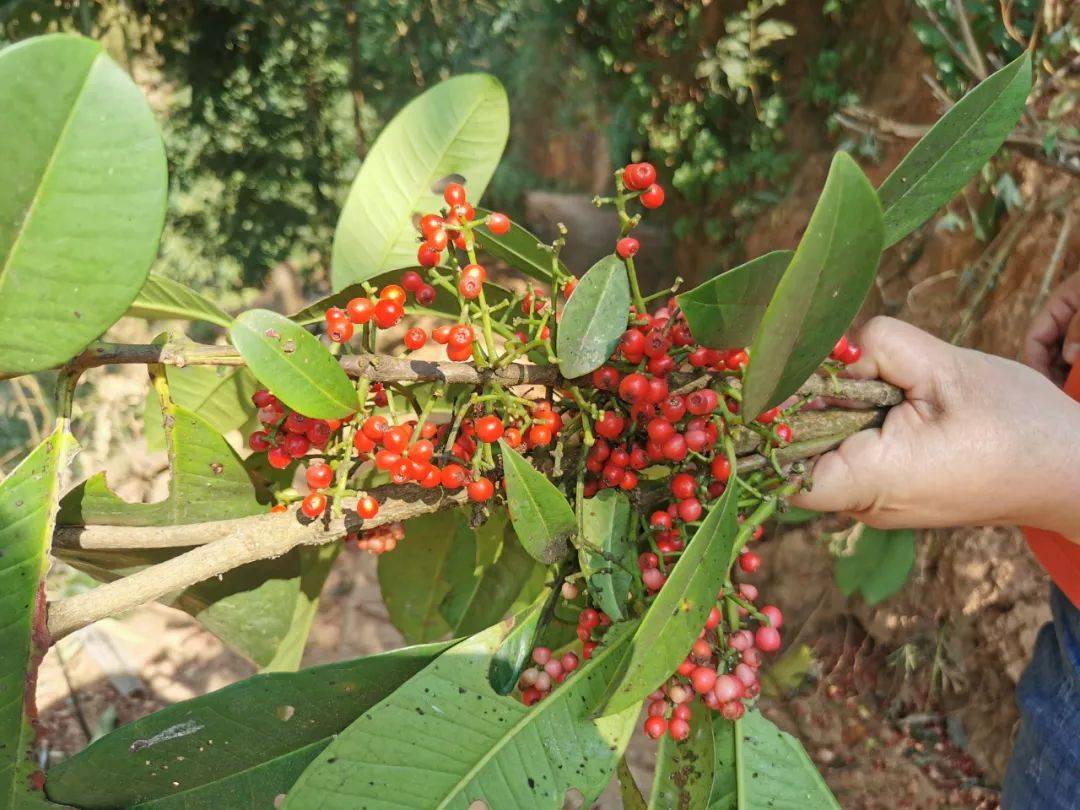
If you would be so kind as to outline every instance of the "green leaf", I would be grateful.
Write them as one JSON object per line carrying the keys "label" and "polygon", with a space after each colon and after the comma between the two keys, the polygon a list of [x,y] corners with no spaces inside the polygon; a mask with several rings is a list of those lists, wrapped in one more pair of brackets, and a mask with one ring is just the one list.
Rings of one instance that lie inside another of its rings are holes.
{"label": "green leaf", "polygon": [[868,604],[872,606],[895,594],[904,586],[915,561],[915,531],[906,529],[882,530],[863,525],[857,531],[851,552],[837,558],[835,562],[834,573],[837,585],[847,597],[859,591]]}
{"label": "green leaf", "polygon": [[258,675],[203,696],[172,705],[114,731],[48,771],[47,792],[52,800],[88,808],[127,807],[186,810],[194,808],[273,807],[276,797],[288,791],[304,769],[349,723],[397,689],[452,645],[447,643],[404,648],[388,653],[311,668],[298,673]]}
{"label": "green leaf", "polygon": [[732,724],[696,703],[691,721],[691,737],[679,744],[666,739],[661,745],[650,808],[700,808],[704,810],[822,810],[839,806],[798,740],[780,730],[755,710],[749,710],[742,719]]}
{"label": "green leaf", "polygon": [[874,190],[858,166],[845,152],[835,155],[825,186],[798,247],[765,312],[753,342],[743,388],[742,411],[754,417],[788,397],[816,370],[856,315],[872,285],[881,253],[883,228],[880,208]]}
{"label": "green leaf", "polygon": [[492,657],[488,670],[488,682],[498,695],[509,695],[516,686],[521,673],[531,659],[531,653],[537,642],[538,637],[550,620],[555,606],[560,595],[558,590],[549,588],[539,595],[527,609],[515,617],[513,627],[503,641]]}
{"label": "green leaf", "polygon": [[[323,584],[339,547],[297,549],[279,558],[252,563],[196,585],[163,601],[192,615],[232,647],[263,668],[294,668],[298,665]],[[262,513],[267,508],[256,500],[254,486],[235,451],[204,419],[171,402],[163,412],[172,478],[168,498],[155,504],[127,503],[110,490],[101,472],[78,486],[61,501],[60,525],[77,526],[92,524],[149,527],[238,518]],[[110,581],[183,553],[184,548],[111,550],[55,548],[56,556],[102,581]]]}
{"label": "green leaf", "polygon": [[150,274],[139,293],[126,312],[128,316],[137,317],[149,320],[166,319],[201,320],[227,328],[231,325],[232,318],[215,304],[185,285],[164,276]]}
{"label": "green leaf", "polygon": [[509,514],[516,533],[526,551],[541,563],[551,564],[565,557],[568,552],[568,540],[577,529],[575,514],[563,493],[544,475],[532,467],[527,460],[500,439]]}
{"label": "green leaf", "polygon": [[331,276],[335,291],[388,271],[416,266],[417,236],[413,216],[439,210],[444,204],[441,193],[433,190],[440,181],[453,174],[462,175],[470,200],[475,204],[481,197],[501,157],[509,133],[509,112],[505,90],[495,77],[484,74],[467,74],[439,83],[411,102],[385,127],[365,159],[353,183],[339,219],[334,237]]}
{"label": "green leaf", "polygon": [[581,537],[579,543],[579,560],[581,572],[587,577],[590,595],[599,607],[614,621],[626,619],[626,604],[628,592],[634,580],[635,551],[630,536],[631,525],[629,500],[624,493],[616,489],[604,489],[594,497],[584,499],[581,505],[582,515]]}
{"label": "green leaf", "polygon": [[697,530],[640,623],[631,643],[624,648],[620,670],[601,699],[594,705],[605,715],[640,706],[642,700],[663,683],[686,657],[694,641],[700,633],[725,578],[738,528],[736,517],[738,487],[729,486],[722,498],[711,510]]}
{"label": "green leaf", "polygon": [[266,310],[257,309],[244,312],[234,322],[230,330],[230,339],[244,358],[255,377],[289,407],[307,416],[318,419],[344,418],[357,409],[357,394],[352,384],[333,356],[315,337],[283,315]]}
{"label": "green leaf", "polygon": [[[25,40],[0,51],[0,153],[4,154],[3,181],[0,185],[0,373],[25,373],[52,367],[72,358],[122,316],[143,285],[156,253],[164,219],[167,186],[166,161],[160,131],[142,94],[128,75],[106,55],[100,43],[75,36],[57,34]],[[49,339],[42,339],[42,325],[48,325]]]}
{"label": "green leaf", "polygon": [[693,335],[698,342],[711,347],[726,348],[746,347],[752,341],[774,292],[794,254],[790,251],[773,251],[734,268],[677,297],[678,303],[687,320]]}
{"label": "green leaf", "polygon": [[620,797],[622,804],[622,810],[646,810],[646,803],[627,763],[624,756],[619,762],[616,773],[620,790]]}
{"label": "green leaf", "polygon": [[998,150],[1021,117],[1032,83],[1031,54],[1025,53],[977,85],[944,115],[915,145],[877,190],[884,214],[885,246],[894,244],[925,222],[933,213],[958,193],[969,180]]}
{"label": "green leaf", "polygon": [[[324,322],[327,309],[336,307],[344,309],[351,299],[368,295],[362,284],[357,283],[315,301],[289,317],[301,326],[305,326]],[[435,286],[436,298],[432,303],[426,306],[419,306],[411,297],[408,307],[409,314],[448,316],[458,320],[462,311],[457,298],[442,287]],[[492,282],[484,282],[485,301],[491,306],[513,298],[513,292]],[[376,288],[399,283],[401,274],[399,271],[391,271],[372,279],[368,282]]]}
{"label": "green leaf", "polygon": [[[440,612],[440,605],[451,592],[452,584],[448,574],[457,561],[465,560],[471,563],[476,557],[476,542],[462,511],[425,515],[408,521],[405,525],[405,536],[393,553],[380,555],[378,562],[378,575],[382,597],[392,623],[410,643],[444,638],[452,629]],[[459,588],[468,587],[465,572],[456,576]]]}
{"label": "green leaf", "polygon": [[510,628],[503,622],[457,645],[375,707],[367,711],[329,745],[296,782],[283,806],[288,810],[331,806],[350,807],[375,806],[392,800],[400,806],[466,808],[473,802],[484,802],[488,808],[563,808],[564,794],[573,787],[581,791],[588,807],[607,783],[630,736],[639,709],[600,719],[585,718],[583,709],[595,700],[611,675],[612,665],[628,637],[620,625],[611,629],[607,643],[596,651],[594,658],[541,701],[528,708],[515,698],[497,696],[486,681],[489,662]]}
{"label": "green leaf", "polygon": [[616,255],[610,255],[601,259],[587,271],[564,306],[556,339],[556,346],[561,372],[566,378],[575,378],[591,372],[605,363],[612,354],[627,326],[630,301],[630,293],[625,264]]}
{"label": "green leaf", "polygon": [[[536,572],[545,570],[525,550],[503,516],[501,523],[505,538],[499,548],[497,558],[486,564],[480,559],[485,552],[483,544],[490,533],[483,527],[475,533],[477,557],[476,564],[463,579],[451,582],[451,591],[440,606],[440,611],[450,626],[454,636],[471,635],[505,617],[523,596],[530,596],[527,592]],[[494,516],[488,523],[499,522]]]}
{"label": "green leaf", "polygon": [[[539,238],[523,227],[511,221],[510,230],[501,236],[493,233],[483,224],[474,231],[479,247],[492,256],[503,261],[512,267],[544,283],[551,283],[553,258],[550,248],[545,246]],[[563,274],[570,275],[562,259],[557,259],[557,266]],[[476,211],[477,221],[491,212],[478,207]]]}
{"label": "green leaf", "polygon": [[51,543],[59,492],[59,471],[73,453],[74,441],[62,428],[58,429],[30,453],[0,484],[0,807],[20,807],[41,795],[31,789],[28,779],[37,768],[31,757],[35,735],[27,710],[34,702],[25,703],[27,690],[35,688],[37,667],[46,650],[44,621],[45,613],[43,580],[48,567],[48,550]]}

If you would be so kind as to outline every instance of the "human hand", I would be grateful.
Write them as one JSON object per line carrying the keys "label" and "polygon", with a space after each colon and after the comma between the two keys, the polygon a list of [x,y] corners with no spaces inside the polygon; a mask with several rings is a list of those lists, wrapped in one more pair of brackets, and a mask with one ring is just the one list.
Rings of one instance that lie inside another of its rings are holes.
{"label": "human hand", "polygon": [[1025,338],[1023,349],[1024,362],[1059,385],[1063,383],[1069,367],[1080,361],[1080,272],[1076,272],[1050,294],[1042,308],[1035,317]]}
{"label": "human hand", "polygon": [[890,410],[881,428],[857,433],[818,460],[812,471],[812,488],[790,499],[792,504],[806,509],[847,513],[872,526],[883,528],[925,528],[956,525],[1022,524],[1055,531],[1080,541],[1080,504],[1077,495],[1080,478],[1080,407],[1045,377],[1019,363],[950,345],[902,321],[882,317],[870,320],[856,341],[863,349],[862,359],[850,368],[854,376],[882,379],[904,389],[906,400]]}

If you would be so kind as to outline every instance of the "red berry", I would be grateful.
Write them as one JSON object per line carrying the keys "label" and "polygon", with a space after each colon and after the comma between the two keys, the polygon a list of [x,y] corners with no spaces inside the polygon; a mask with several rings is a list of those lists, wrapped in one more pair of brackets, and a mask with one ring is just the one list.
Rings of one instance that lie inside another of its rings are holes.
{"label": "red berry", "polygon": [[426,239],[434,231],[443,227],[444,221],[442,217],[433,213],[429,213],[420,218],[419,225],[419,229]]}
{"label": "red berry", "polygon": [[663,717],[657,716],[649,716],[645,722],[644,726],[644,730],[647,735],[654,740],[662,737],[667,730],[667,722]]}
{"label": "red berry", "polygon": [[702,416],[712,413],[717,407],[719,398],[716,392],[711,389],[703,389],[691,393],[686,396],[686,406],[688,411],[692,414]]}
{"label": "red berry", "polygon": [[679,473],[672,478],[670,482],[670,488],[672,493],[676,498],[681,500],[693,497],[696,491],[696,482],[693,476],[687,473]]}
{"label": "red berry", "polygon": [[710,667],[701,666],[694,669],[690,676],[691,685],[698,694],[702,694],[712,689],[717,679],[717,674],[715,670]]}
{"label": "red berry", "polygon": [[623,182],[626,187],[631,190],[641,191],[646,189],[655,182],[656,176],[656,172],[655,167],[651,164],[646,162],[629,164],[624,168],[623,175]]}
{"label": "red berry", "polygon": [[452,207],[466,204],[466,190],[461,184],[451,182],[447,185],[443,194],[445,201]]}
{"label": "red berry", "polygon": [[858,362],[862,355],[862,351],[860,347],[850,343],[847,348],[839,360],[846,365],[850,365]]}
{"label": "red berry", "polygon": [[383,446],[388,450],[396,453],[400,453],[404,451],[408,445],[411,434],[411,429],[405,425],[397,425],[387,429],[382,438]]}
{"label": "red berry", "polygon": [[781,637],[779,632],[775,628],[764,626],[759,626],[756,631],[754,637],[756,646],[764,652],[773,652],[779,649],[781,645]]}
{"label": "red berry", "polygon": [[639,199],[644,208],[651,209],[656,209],[663,205],[665,198],[665,193],[663,189],[660,185],[653,183],[640,195]]}
{"label": "red berry", "polygon": [[427,243],[419,245],[417,253],[417,263],[423,267],[434,267],[438,265],[441,257],[441,252]]}
{"label": "red berry", "polygon": [[689,737],[691,729],[689,723],[683,719],[674,717],[669,721],[668,732],[672,739],[679,741],[683,741]]}
{"label": "red berry", "polygon": [[324,512],[327,502],[325,495],[318,493],[310,493],[304,499],[301,506],[301,511],[307,516],[311,518],[316,518]]}
{"label": "red berry", "polygon": [[651,552],[644,552],[639,555],[638,562],[640,569],[643,571],[657,568],[659,564],[659,560],[656,554]]}
{"label": "red berry", "polygon": [[436,292],[434,287],[424,282],[415,292],[414,296],[418,304],[425,306],[432,304],[436,298]]}
{"label": "red berry", "polygon": [[619,381],[619,372],[615,369],[609,366],[603,366],[592,372],[592,380],[594,387],[600,390],[607,391],[613,391],[617,388]]}
{"label": "red berry", "polygon": [[476,422],[475,427],[476,437],[481,441],[487,443],[492,443],[498,440],[504,434],[504,426],[502,421],[499,417],[492,415],[479,418]]}
{"label": "red berry", "polygon": [[622,433],[626,425],[625,419],[620,415],[612,411],[605,411],[594,425],[597,434],[604,438],[613,440],[618,438]]}
{"label": "red berry", "polygon": [[257,452],[264,452],[270,447],[269,434],[265,431],[259,430],[251,433],[248,438],[248,445],[251,450]]}
{"label": "red berry", "polygon": [[401,286],[394,284],[390,284],[385,286],[380,290],[379,295],[380,300],[389,300],[397,302],[399,304],[404,305],[407,296],[405,291]]}
{"label": "red berry", "polygon": [[400,321],[404,314],[403,308],[400,302],[389,298],[383,298],[375,305],[374,318],[377,326],[382,329],[387,329],[393,327]]}
{"label": "red berry", "polygon": [[774,628],[779,629],[783,624],[783,615],[781,611],[778,607],[771,605],[765,605],[760,611],[769,621],[769,625]]}
{"label": "red berry", "polygon": [[467,478],[466,470],[458,464],[449,464],[441,470],[441,483],[444,488],[454,490],[459,489],[465,485]]}
{"label": "red berry", "polygon": [[423,347],[427,340],[427,333],[422,327],[413,327],[406,331],[403,341],[406,347],[410,350],[414,351]]}
{"label": "red berry", "polygon": [[617,242],[616,251],[619,256],[624,259],[629,259],[638,253],[640,246],[639,241],[632,237],[624,237]]}
{"label": "red berry", "polygon": [[486,222],[487,226],[492,233],[498,235],[503,235],[509,231],[511,224],[509,218],[504,214],[496,212],[492,212],[487,218]]}
{"label": "red berry", "polygon": [[729,459],[725,456],[716,456],[712,461],[710,465],[710,471],[713,478],[721,482],[728,482],[731,472],[731,465]]}
{"label": "red berry", "polygon": [[722,716],[727,720],[733,722],[741,718],[745,712],[745,708],[742,702],[736,701],[723,704],[721,711]]}
{"label": "red berry", "polygon": [[625,376],[619,385],[618,392],[621,399],[631,404],[638,402],[645,398],[648,392],[649,382],[645,376],[639,373],[634,372]]}
{"label": "red berry", "polygon": [[754,573],[760,568],[762,561],[759,555],[751,551],[744,551],[739,555],[738,562],[741,569],[745,572],[750,574]]}
{"label": "red berry", "polygon": [[781,423],[775,426],[774,432],[778,441],[785,444],[790,443],[793,437],[793,432],[790,426],[785,423]]}
{"label": "red berry", "polygon": [[339,343],[346,343],[352,338],[354,331],[354,324],[349,320],[340,319],[334,321],[328,325],[327,335],[331,341]]}
{"label": "red berry", "polygon": [[251,399],[253,404],[258,408],[262,408],[277,402],[277,398],[266,389],[259,389],[252,394]]}
{"label": "red berry", "polygon": [[468,497],[471,501],[479,503],[489,500],[494,495],[494,484],[487,478],[482,476],[468,483],[467,488]]}
{"label": "red berry", "polygon": [[662,450],[664,458],[670,461],[678,462],[684,460],[687,454],[688,448],[684,437],[678,434],[675,434],[665,441],[662,446]]}
{"label": "red berry", "polygon": [[293,459],[291,455],[281,446],[273,446],[267,452],[267,457],[269,465],[276,469],[283,469],[289,466]]}
{"label": "red berry", "polygon": [[705,624],[705,628],[709,630],[715,630],[720,624],[722,619],[722,615],[717,607],[714,606],[710,611]]}
{"label": "red berry", "polygon": [[305,474],[306,480],[310,488],[314,490],[320,489],[329,485],[333,479],[333,473],[330,467],[326,464],[318,463],[308,467]]}
{"label": "red berry", "polygon": [[695,497],[691,497],[679,502],[678,507],[678,513],[680,518],[685,522],[692,522],[697,520],[701,517],[702,511],[702,507],[700,501]]}
{"label": "red berry", "polygon": [[843,334],[836,343],[830,354],[830,357],[835,360],[840,361],[847,350],[849,345],[848,338]]}
{"label": "red berry", "polygon": [[358,516],[362,519],[366,520],[374,518],[378,514],[379,508],[379,503],[375,498],[369,495],[362,495],[357,502],[356,509]]}
{"label": "red berry", "polygon": [[310,449],[310,440],[303,434],[290,433],[283,440],[282,445],[285,451],[293,458],[299,458],[305,455]]}
{"label": "red berry", "polygon": [[746,689],[740,680],[729,674],[724,674],[716,677],[714,684],[713,690],[720,702],[725,703],[738,700],[742,698]]}
{"label": "red berry", "polygon": [[415,293],[425,282],[420,274],[412,270],[408,270],[403,273],[401,279],[401,286],[407,291]]}
{"label": "red berry", "polygon": [[381,441],[384,435],[390,427],[388,421],[385,416],[376,414],[367,418],[361,426],[362,433],[371,440],[377,442]]}

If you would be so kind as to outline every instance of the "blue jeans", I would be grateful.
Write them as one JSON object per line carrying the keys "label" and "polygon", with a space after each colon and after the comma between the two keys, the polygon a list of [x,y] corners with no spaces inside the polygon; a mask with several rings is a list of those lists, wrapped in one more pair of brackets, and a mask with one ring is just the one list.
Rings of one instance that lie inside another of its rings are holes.
{"label": "blue jeans", "polygon": [[1031,662],[1018,683],[1016,698],[1021,716],[1021,723],[1003,787],[1002,805],[1005,810],[1077,810],[1080,806],[1080,611],[1055,587],[1051,588],[1053,622],[1041,628]]}

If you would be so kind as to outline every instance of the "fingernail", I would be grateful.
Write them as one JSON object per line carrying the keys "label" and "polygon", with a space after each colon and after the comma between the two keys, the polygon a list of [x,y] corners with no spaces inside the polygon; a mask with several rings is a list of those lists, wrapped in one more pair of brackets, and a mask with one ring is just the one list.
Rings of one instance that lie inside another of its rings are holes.
{"label": "fingernail", "polygon": [[1080,359],[1080,343],[1066,343],[1063,348],[1062,356],[1066,364],[1073,365]]}

